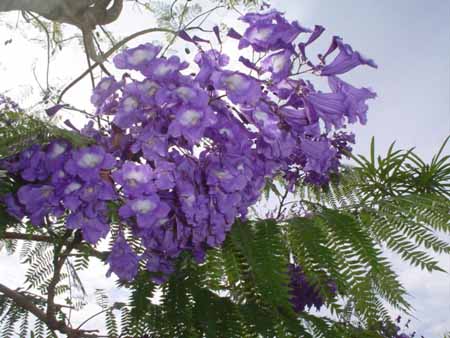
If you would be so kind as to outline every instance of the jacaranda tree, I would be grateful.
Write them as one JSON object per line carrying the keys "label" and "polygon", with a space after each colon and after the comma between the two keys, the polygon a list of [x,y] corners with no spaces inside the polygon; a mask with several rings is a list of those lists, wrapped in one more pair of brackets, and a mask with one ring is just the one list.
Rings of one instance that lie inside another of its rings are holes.
{"label": "jacaranda tree", "polygon": [[[377,96],[370,88],[356,88],[339,77],[359,66],[377,67],[374,61],[365,57],[337,36],[317,58],[309,51],[325,29],[319,25],[309,29],[264,4],[260,10],[241,15],[245,30],[194,27],[188,22],[176,29],[154,28],[171,36],[167,45],[145,44],[119,51],[120,43],[102,57],[113,56],[114,67],[124,71],[120,77],[106,76],[96,83],[91,98],[94,109],[86,114],[86,125],[80,129],[68,120],[62,126],[52,121],[66,106],[61,98],[70,87],[54,96],[55,104],[46,110],[49,120],[28,115],[14,102],[5,97],[1,101],[0,127],[4,136],[0,142],[1,196],[0,244],[10,253],[18,252],[28,266],[25,286],[14,290],[0,283],[0,310],[2,337],[12,337],[18,330],[20,337],[54,337],[58,332],[69,337],[102,337],[101,333],[70,324],[67,311],[83,309],[83,283],[77,272],[88,268],[90,259],[100,259],[119,280],[117,287],[131,290],[129,303],[109,303],[107,295],[99,291],[97,299],[106,320],[107,337],[405,337],[389,316],[387,304],[405,314],[411,314],[406,292],[382,251],[387,248],[399,254],[406,262],[430,271],[443,271],[429,252],[450,254],[450,244],[438,234],[449,234],[449,157],[443,154],[443,147],[428,165],[413,152],[390,149],[385,157],[376,157],[373,142],[370,158],[350,154],[354,136],[346,130],[349,123],[366,123],[367,101]],[[177,38],[183,39],[195,51],[193,58],[168,55],[168,46]],[[267,210],[257,202],[267,199],[277,206]],[[234,41],[234,50],[224,51],[224,40]],[[343,166],[343,156],[354,158],[354,166]],[[104,62],[90,54],[95,61],[85,75]],[[310,312],[311,307],[329,310],[323,315]],[[100,240],[110,243],[107,252],[99,249]],[[81,298],[70,297],[74,288],[81,292]],[[56,297],[66,295],[65,304],[58,303]]]}

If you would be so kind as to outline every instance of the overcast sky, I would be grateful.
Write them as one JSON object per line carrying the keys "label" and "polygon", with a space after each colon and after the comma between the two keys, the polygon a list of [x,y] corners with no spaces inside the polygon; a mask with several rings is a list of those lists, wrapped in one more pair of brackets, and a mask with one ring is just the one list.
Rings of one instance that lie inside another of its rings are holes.
{"label": "overcast sky", "polygon": [[[416,147],[420,155],[429,159],[450,132],[450,0],[278,0],[270,2],[277,8],[286,12],[289,19],[298,20],[305,26],[320,24],[327,28],[327,32],[321,39],[320,45],[326,48],[332,35],[339,35],[357,50],[374,59],[379,66],[378,71],[362,66],[345,77],[360,86],[369,86],[378,93],[378,98],[370,103],[368,125],[354,128],[357,135],[356,152],[367,154],[371,137],[375,136],[378,149],[384,151],[394,140],[400,148]],[[413,323],[418,332],[428,338],[442,338],[444,332],[450,331],[450,275],[438,274],[430,275],[400,263],[393,257],[397,270],[411,295],[411,301],[416,310]],[[33,63],[37,65],[37,74],[41,81],[45,72],[45,51],[39,45],[25,41],[23,34],[13,33],[4,27],[0,27],[0,39],[14,37],[13,43],[5,47],[0,40],[0,92],[7,90],[17,99],[26,98],[32,102],[38,94],[35,81],[31,71]],[[84,59],[75,46],[66,50],[52,65],[52,79],[60,83],[65,83],[79,73],[83,66],[79,65]],[[127,8],[124,14],[112,29],[121,36],[154,25],[154,21]],[[23,279],[23,271],[16,267],[17,259],[5,257],[3,251],[0,255],[0,281],[12,287],[19,286]],[[125,295],[113,291],[114,285],[113,280],[103,277],[107,269],[97,264],[94,269],[82,275],[87,279],[88,291],[92,294],[95,288],[106,288],[118,300]],[[83,105],[87,104],[89,85],[86,80],[70,94],[69,98]],[[215,16],[229,24],[233,14],[226,16]],[[450,258],[440,258],[444,266],[450,268]],[[90,305],[83,314],[96,311],[95,305]],[[138,41],[156,40],[157,36],[152,36]],[[8,15],[10,21],[15,17]]]}

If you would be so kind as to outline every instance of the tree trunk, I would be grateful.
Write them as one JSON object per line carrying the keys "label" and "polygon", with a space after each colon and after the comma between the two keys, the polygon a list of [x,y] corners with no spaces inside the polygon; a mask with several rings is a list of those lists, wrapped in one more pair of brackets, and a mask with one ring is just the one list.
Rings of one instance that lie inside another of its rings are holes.
{"label": "tree trunk", "polygon": [[0,3],[0,12],[12,11],[16,10],[31,11],[43,16],[51,20],[56,20],[62,17],[74,17],[86,11],[90,5],[94,4],[95,0],[2,0]]}
{"label": "tree trunk", "polygon": [[[50,20],[63,23],[67,23],[75,25],[81,29],[88,29],[92,30],[97,25],[104,25],[115,21],[120,14],[123,6],[123,0],[0,0],[0,12],[13,11],[13,10],[30,11],[42,16]],[[109,6],[112,1],[112,6]]]}

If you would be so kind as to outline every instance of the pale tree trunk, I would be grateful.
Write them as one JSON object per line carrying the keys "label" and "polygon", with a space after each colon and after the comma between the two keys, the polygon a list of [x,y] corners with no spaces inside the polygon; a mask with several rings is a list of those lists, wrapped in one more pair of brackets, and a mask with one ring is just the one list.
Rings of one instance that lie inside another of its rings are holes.
{"label": "pale tree trunk", "polygon": [[92,32],[97,25],[106,25],[116,20],[122,11],[123,5],[123,0],[0,0],[0,12],[14,11],[16,10],[28,12],[32,12],[52,21],[74,25],[80,29],[83,35],[86,51],[89,57],[97,61],[99,61],[93,39]]}
{"label": "pale tree trunk", "polygon": [[78,14],[85,12],[89,6],[94,4],[96,0],[0,0],[0,12],[19,10],[27,11],[31,11],[52,20],[62,17],[74,17]]}

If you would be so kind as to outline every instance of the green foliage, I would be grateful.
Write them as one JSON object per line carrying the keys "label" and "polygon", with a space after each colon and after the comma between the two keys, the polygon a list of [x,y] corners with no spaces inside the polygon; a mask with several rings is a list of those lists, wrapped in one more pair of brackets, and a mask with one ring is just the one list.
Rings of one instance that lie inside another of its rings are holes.
{"label": "green foliage", "polygon": [[442,156],[448,138],[430,164],[426,164],[420,157],[411,150],[407,151],[395,151],[392,144],[385,157],[375,155],[374,141],[372,141],[370,159],[363,156],[353,157],[359,166],[346,169],[338,178],[322,188],[303,186],[297,191],[298,201],[309,210],[308,217],[296,218],[288,220],[288,233],[290,237],[291,249],[307,273],[321,284],[317,276],[325,270],[333,279],[344,296],[351,301],[352,312],[365,327],[374,325],[379,319],[388,320],[385,303],[407,312],[411,309],[405,298],[406,292],[386,258],[382,254],[385,247],[398,254],[404,261],[428,271],[443,271],[432,254],[449,254],[450,243],[442,238],[450,231],[450,206],[448,185],[450,181],[449,156]]}
{"label": "green foliage", "polygon": [[[176,31],[194,26],[201,26],[204,21],[216,10],[220,8],[224,8],[228,10],[233,10],[240,14],[239,9],[244,8],[248,10],[254,9],[263,2],[259,0],[212,0],[211,5],[207,7],[197,1],[185,0],[184,1],[178,0],[167,1],[159,0],[151,0],[147,1],[137,1],[137,3],[150,12],[156,17],[157,27],[170,29]],[[167,49],[173,44],[175,37],[171,34],[167,34],[166,38],[169,44],[166,48]]]}
{"label": "green foliage", "polygon": [[[222,247],[209,250],[205,262],[198,264],[186,254],[179,258],[175,272],[163,286],[156,286],[151,280],[152,275],[141,266],[139,275],[132,283],[118,283],[131,291],[128,304],[110,304],[105,292],[97,291],[97,302],[105,319],[108,337],[126,336],[137,337],[147,334],[153,337],[306,337],[380,337],[379,323],[391,321],[385,305],[391,305],[400,312],[410,312],[411,308],[406,299],[406,291],[384,255],[384,249],[389,249],[414,266],[433,272],[443,271],[432,254],[450,254],[450,243],[441,236],[450,234],[450,182],[450,157],[443,155],[447,140],[428,165],[413,150],[400,151],[391,146],[384,157],[376,156],[373,142],[369,158],[362,156],[353,157],[358,166],[346,169],[326,186],[319,188],[302,184],[291,199],[291,212],[287,212],[286,195],[281,194],[282,182],[267,182],[266,197],[274,193],[281,203],[276,219],[236,221]],[[63,218],[38,229],[2,216],[5,212],[0,208],[0,247],[11,253],[17,253],[27,268],[25,284],[27,291],[36,290],[41,294],[31,299],[45,310],[45,294],[55,269],[55,262],[73,234],[66,235]],[[61,130],[48,123],[14,113],[4,113],[0,118],[0,123],[12,123],[20,132],[3,126],[0,144],[0,156],[6,156],[33,143],[46,142],[53,137],[63,136]],[[310,284],[314,285],[325,300],[334,319],[317,316],[307,312],[298,314],[293,311],[289,299],[288,263],[295,261],[301,265]],[[56,294],[68,296],[66,304],[76,309],[83,308],[85,292],[78,271],[88,268],[92,247],[76,247],[74,259],[67,259],[55,290]],[[35,338],[48,335],[42,322],[31,320],[28,313],[1,295],[0,302],[0,330],[2,337],[10,337],[16,332],[31,332]],[[0,180],[0,194],[16,190],[18,182],[4,175]],[[9,231],[30,235],[30,240],[1,239]],[[135,251],[142,255],[142,245],[125,231],[125,236]],[[49,235],[50,241],[31,241],[31,235]],[[328,286],[330,279],[337,285],[338,296],[331,295]],[[117,235],[119,224],[113,224],[112,239]],[[75,136],[74,142],[85,141]]]}
{"label": "green foliage", "polygon": [[[271,220],[236,222],[223,248],[209,251],[205,262],[199,265],[190,257],[185,255],[180,258],[175,272],[163,286],[156,289],[154,284],[149,281],[149,274],[143,271],[137,279],[127,286],[131,289],[129,306],[122,317],[123,334],[135,336],[146,334],[157,337],[313,337],[307,327],[317,326],[314,332],[322,332],[316,337],[336,337],[337,328],[332,328],[331,321],[311,315],[300,317],[293,312],[289,299],[289,295],[287,266],[289,254],[284,242],[284,225]],[[160,293],[160,299],[157,303],[151,298]]]}
{"label": "green foliage", "polygon": [[450,165],[449,156],[441,156],[443,150],[447,143],[447,139],[436,156],[432,159],[431,164],[427,164],[412,151],[402,151],[394,150],[392,145],[389,149],[386,157],[375,157],[373,142],[370,160],[360,155],[354,158],[360,166],[348,170],[339,177],[339,182],[334,182],[325,188],[324,192],[318,193],[308,187],[304,188],[316,208],[323,206],[331,207],[336,210],[345,210],[357,216],[360,227],[366,229],[375,241],[400,255],[406,261],[429,271],[442,271],[437,262],[428,252],[430,250],[436,253],[450,253],[450,244],[441,238],[440,234],[450,233],[450,221],[449,214],[450,208],[448,182],[450,182]]}
{"label": "green foliage", "polygon": [[68,130],[57,127],[54,123],[49,120],[35,117],[22,111],[0,111],[0,158],[7,157],[18,153],[34,144],[42,144],[46,143],[52,139],[59,138],[63,138],[69,141],[75,146],[79,146],[88,144],[92,141],[76,133]]}
{"label": "green foliage", "polygon": [[231,9],[237,6],[244,6],[247,8],[254,8],[262,4],[262,1],[258,0],[216,0],[217,3],[225,5],[228,9]]}
{"label": "green foliage", "polygon": [[[2,338],[26,337],[45,338],[47,337],[45,329],[45,323],[34,317],[26,310],[18,306],[10,299],[0,293],[0,334]],[[26,296],[31,296],[30,299],[32,300],[33,304],[42,309],[45,305],[45,300],[23,291],[20,292]],[[55,337],[53,334],[51,337]]]}
{"label": "green foliage", "polygon": [[[52,241],[36,241],[32,240],[32,235],[44,235],[45,229],[36,230],[26,223],[18,223],[8,226],[8,231],[13,230],[18,233],[26,233],[31,237],[20,240],[15,239],[7,240],[2,240],[0,235],[0,249],[5,248],[8,254],[15,255],[20,259],[20,263],[27,266],[23,287],[17,290],[45,312],[47,305],[47,296],[49,283],[54,276],[54,263],[60,251],[61,243],[69,238],[63,235],[67,230],[58,222],[51,231]],[[28,312],[18,306],[9,299],[0,294],[0,329],[2,333],[1,337],[8,337],[11,331],[16,337],[16,332],[21,332],[19,337],[27,337],[31,335],[35,337],[57,337],[50,331],[46,330],[46,324],[33,316],[31,320]],[[55,287],[55,296],[67,296],[65,304],[56,306],[56,315],[61,318],[65,318],[66,314],[62,311],[64,307],[79,310],[86,304],[86,293],[76,268],[72,265],[71,260],[67,259],[59,276],[58,282]],[[4,316],[2,321],[2,306]]]}

